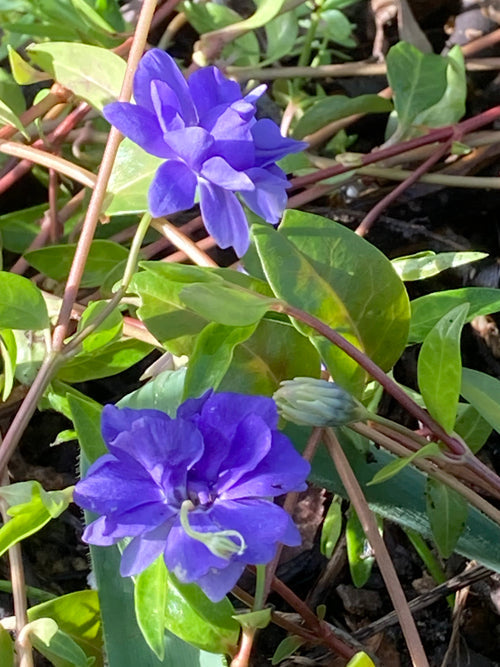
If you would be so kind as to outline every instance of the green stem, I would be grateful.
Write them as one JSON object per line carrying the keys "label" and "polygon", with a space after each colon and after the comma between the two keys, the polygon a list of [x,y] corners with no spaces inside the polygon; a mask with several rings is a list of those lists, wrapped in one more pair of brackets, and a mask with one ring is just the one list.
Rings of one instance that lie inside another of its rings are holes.
{"label": "green stem", "polygon": [[263,609],[265,602],[265,598],[266,566],[261,564],[256,566],[256,583],[254,601],[253,607],[253,611],[258,611]]}
{"label": "green stem", "polygon": [[[405,532],[408,538],[420,557],[429,573],[436,582],[436,583],[441,584],[446,581],[446,576],[438,560],[421,535],[415,531],[406,528]],[[452,611],[454,607],[454,595],[447,596],[447,601]]]}

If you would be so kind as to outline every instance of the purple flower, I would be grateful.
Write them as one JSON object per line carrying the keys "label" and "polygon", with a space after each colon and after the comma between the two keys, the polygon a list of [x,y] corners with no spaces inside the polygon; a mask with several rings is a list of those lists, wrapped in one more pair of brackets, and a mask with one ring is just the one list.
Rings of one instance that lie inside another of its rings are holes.
{"label": "purple flower", "polygon": [[269,223],[278,223],[285,207],[287,182],[285,174],[275,163],[287,154],[302,150],[307,144],[282,137],[276,124],[268,119],[255,120],[256,102],[266,89],[261,85],[243,98],[238,83],[227,79],[216,67],[207,67],[194,72],[187,82],[172,58],[160,49],[151,49],[141,60],[134,78],[134,96],[136,104],[115,102],[105,106],[104,113],[107,120],[146,151],[165,160],[156,173],[149,190],[149,208],[154,217],[164,216],[193,207],[198,188],[201,212],[208,231],[222,248],[232,246],[240,257],[246,252],[249,242],[248,225],[241,203],[234,193],[238,193],[249,208]]}
{"label": "purple flower", "polygon": [[104,406],[101,431],[110,451],[91,466],[85,479],[76,484],[74,499],[79,505],[101,516],[86,528],[83,539],[89,543],[104,546],[113,544],[126,537],[132,538],[124,550],[121,563],[121,576],[135,575],[145,569],[162,553],[168,570],[184,583],[196,582],[211,600],[219,602],[236,583],[246,564],[261,564],[269,562],[275,554],[278,541],[291,546],[300,544],[300,534],[288,514],[269,499],[293,490],[303,490],[310,467],[300,456],[286,436],[277,430],[278,414],[273,400],[267,397],[242,395],[234,393],[206,394],[201,398],[188,400],[180,406],[175,419],[158,410],[119,409],[111,405]]}

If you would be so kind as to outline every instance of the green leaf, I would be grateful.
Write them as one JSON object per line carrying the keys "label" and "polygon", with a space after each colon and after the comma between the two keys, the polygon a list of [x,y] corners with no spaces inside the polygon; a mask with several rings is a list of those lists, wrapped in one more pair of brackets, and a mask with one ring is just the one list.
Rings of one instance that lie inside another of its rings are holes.
{"label": "green leaf", "polygon": [[[97,288],[105,281],[107,275],[114,269],[115,265],[128,257],[128,250],[119,244],[106,240],[96,240],[92,242],[80,287]],[[59,282],[65,281],[68,277],[76,249],[76,244],[50,246],[26,252],[24,256],[27,261],[39,271]]]}
{"label": "green leaf", "polygon": [[11,108],[4,102],[0,99],[0,124],[5,125],[11,125],[17,129],[25,138],[29,138],[24,127],[19,118]]}
{"label": "green leaf", "polygon": [[[454,431],[466,442],[469,448],[473,453],[477,453],[486,442],[492,432],[492,428],[489,424],[472,405],[460,403],[459,407],[457,420],[454,427]],[[463,370],[462,372],[462,388],[463,386]]]}
{"label": "green leaf", "polygon": [[216,653],[232,653],[237,645],[239,634],[239,625],[232,617],[235,612],[228,598],[216,603],[210,601],[197,584],[181,584],[171,573],[167,572],[167,590],[165,612],[165,625],[168,630],[185,641],[201,649]]}
{"label": "green leaf", "polygon": [[362,588],[369,579],[375,559],[356,512],[351,507],[346,526],[346,536],[347,554],[350,572],[353,583],[358,588]]}
{"label": "green leaf", "polygon": [[441,452],[439,444],[434,442],[431,442],[409,456],[407,457],[396,459],[380,470],[376,474],[368,485],[372,485],[382,483],[392,478],[416,459],[424,457],[438,456]]}
{"label": "green leaf", "polygon": [[86,400],[70,393],[67,398],[71,414],[71,418],[75,427],[81,449],[89,463],[93,463],[101,456],[107,453],[107,449],[101,434],[100,423],[101,418],[102,406],[90,399]]}
{"label": "green leaf", "polygon": [[164,159],[151,155],[129,139],[125,138],[120,145],[110,178],[107,191],[114,198],[107,204],[106,215],[122,215],[130,213],[142,213],[148,210],[147,194],[153,178],[159,166],[163,163]]}
{"label": "green leaf", "polygon": [[466,287],[458,289],[436,292],[417,298],[411,302],[411,319],[409,337],[409,342],[414,343],[422,342],[427,335],[439,320],[459,304],[469,303],[469,310],[465,321],[469,322],[479,315],[486,315],[500,310],[500,289],[480,287]]}
{"label": "green leaf", "polygon": [[109,344],[93,352],[82,352],[71,359],[57,372],[57,378],[65,382],[73,383],[102,378],[115,375],[129,368],[149,354],[153,348],[150,344],[134,339],[123,339]]}
{"label": "green leaf", "polygon": [[449,268],[453,268],[459,266],[487,257],[487,253],[477,252],[453,252],[435,253],[432,251],[425,251],[409,256],[399,257],[392,260],[392,264],[402,281],[410,281],[421,280],[436,275]]}
{"label": "green leaf", "polygon": [[418,384],[426,406],[430,413],[444,428],[449,434],[453,429],[456,418],[460,392],[462,362],[461,364],[460,342],[462,329],[469,309],[468,303],[457,306],[440,319],[426,337],[420,351],[418,361]]}
{"label": "green leaf", "polygon": [[167,589],[168,583],[166,566],[162,554],[150,566],[136,577],[134,593],[136,618],[142,633],[148,645],[154,652],[159,660],[163,660],[165,652],[165,627],[164,620],[167,596]]}
{"label": "green leaf", "polygon": [[[268,225],[253,225],[252,231],[266,275],[277,297],[314,315],[366,353],[371,359],[385,370],[389,370],[399,357],[406,343],[409,315],[408,299],[404,286],[397,276],[388,259],[373,246],[343,226],[325,218],[300,211],[287,211],[278,232]],[[355,395],[360,395],[366,376],[364,370],[348,356],[308,327],[296,322],[297,328],[310,338],[321,354],[336,382]],[[353,276],[356,276],[356,289],[353,289]]]}
{"label": "green leaf", "polygon": [[16,341],[16,361],[15,376],[18,381],[26,385],[31,385],[35,378],[47,352],[48,331],[32,331],[12,330]]}
{"label": "green leaf", "polygon": [[446,558],[450,556],[456,548],[457,542],[465,527],[468,513],[468,505],[464,498],[454,490],[442,483],[432,478],[428,478],[426,486],[426,492],[427,510],[434,539],[437,547],[442,557]]}
{"label": "green leaf", "polygon": [[171,417],[175,417],[177,410],[183,399],[183,390],[186,373],[186,368],[184,367],[174,371],[168,370],[161,373],[141,387],[122,398],[116,405],[120,407],[126,407],[136,409],[155,409],[164,411]]}
{"label": "green leaf", "polygon": [[350,659],[346,666],[347,667],[375,667],[375,664],[368,654],[360,650],[354,657]]}
{"label": "green leaf", "polygon": [[304,639],[295,635],[291,635],[282,640],[276,649],[272,657],[271,662],[272,665],[276,665],[287,658],[291,657],[300,647],[306,643]]}
{"label": "green leaf", "polygon": [[71,90],[74,94],[100,110],[107,104],[114,101],[118,98],[126,67],[125,61],[110,50],[90,45],[62,41],[32,45],[27,50],[33,62],[47,72],[59,83]]}
{"label": "green leaf", "polygon": [[304,114],[300,119],[297,124],[294,131],[294,138],[300,139],[314,132],[327,124],[354,114],[382,113],[391,111],[393,107],[391,101],[374,94],[366,94],[354,98],[350,98],[343,95],[334,95],[321,99],[313,104]]}
{"label": "green leaf", "polygon": [[266,313],[271,305],[275,303],[275,299],[265,297],[233,287],[227,287],[223,285],[211,284],[195,284],[184,287],[180,294],[181,301],[191,309],[209,321],[214,321],[224,325],[243,327],[256,324]]}
{"label": "green leaf", "polygon": [[64,633],[59,630],[58,625],[54,620],[47,618],[41,618],[30,623],[30,638],[32,645],[56,667],[89,667],[89,662],[85,654],[75,642]]}
{"label": "green leaf", "polygon": [[417,125],[422,125],[430,127],[438,127],[457,123],[464,115],[466,110],[467,86],[466,73],[463,52],[458,44],[451,49],[447,55],[447,61],[446,77],[447,83],[445,92],[441,98],[437,103],[421,112],[415,119],[414,123]]}
{"label": "green leaf", "polygon": [[12,390],[14,382],[17,354],[17,346],[15,337],[12,331],[8,329],[0,330],[0,353],[3,364],[3,380],[2,401],[6,401]]}
{"label": "green leaf", "polygon": [[232,362],[218,388],[219,391],[235,391],[245,393],[269,395],[276,391],[282,380],[301,376],[318,377],[320,368],[318,353],[307,338],[303,336],[290,324],[274,320],[263,319],[259,324],[252,336],[235,348]]}
{"label": "green leaf", "polygon": [[293,12],[287,12],[274,18],[264,26],[266,37],[266,60],[271,62],[276,61],[290,53],[291,47],[295,42],[298,35],[298,21]]}
{"label": "green leaf", "polygon": [[243,327],[228,326],[213,322],[205,327],[197,337],[194,349],[189,361],[186,377],[184,392],[185,397],[201,396],[209,388],[217,389],[231,363],[235,347],[249,338],[255,331],[257,324],[253,324]]}
{"label": "green leaf", "polygon": [[495,430],[500,433],[500,381],[496,378],[481,372],[467,368],[462,368],[462,383],[460,393]]}
{"label": "green leaf", "polygon": [[[85,338],[82,344],[83,351],[87,353],[97,352],[105,346],[117,341],[121,335],[123,327],[123,318],[117,307],[98,326],[94,331]],[[103,301],[94,301],[89,304],[83,313],[79,322],[77,331],[80,332],[93,323],[107,306],[109,302]]]}
{"label": "green leaf", "polygon": [[320,549],[322,554],[329,559],[332,555],[335,547],[341,534],[343,520],[342,513],[341,500],[334,497],[326,515],[323,524],[321,532]]}
{"label": "green leaf", "polygon": [[4,667],[15,667],[14,650],[14,642],[7,630],[0,626],[0,664]]}
{"label": "green leaf", "polygon": [[434,54],[424,54],[412,45],[406,42],[400,42],[390,49],[386,57],[387,73],[388,82],[393,91],[395,109],[397,114],[400,127],[405,130],[412,125],[418,114],[436,104],[444,95],[447,83],[446,78],[446,73],[448,66],[447,58]]}
{"label": "green leaf", "polygon": [[27,537],[37,532],[52,519],[60,515],[69,504],[72,497],[72,487],[61,491],[45,492],[38,482],[33,482],[32,495],[30,500],[10,507],[8,513],[12,518],[0,528],[0,555],[4,554],[10,547]]}
{"label": "green leaf", "polygon": [[0,329],[9,329],[37,330],[47,328],[49,324],[47,308],[41,292],[31,281],[24,277],[8,272],[0,271]]}
{"label": "green leaf", "polygon": [[40,205],[15,211],[0,216],[0,232],[4,247],[9,250],[15,253],[23,253],[36,237],[40,230],[38,222],[47,210],[47,204]]}
{"label": "green leaf", "polygon": [[0,72],[0,98],[16,116],[20,116],[26,109],[26,101],[19,83],[15,81],[13,77],[3,68]]}
{"label": "green leaf", "polygon": [[84,651],[86,655],[95,658],[94,667],[100,667],[104,664],[99,601],[97,591],[91,590],[83,590],[58,597],[30,608],[27,613],[30,622],[43,618],[53,619],[58,625],[60,630],[69,637]]}
{"label": "green leaf", "polygon": [[278,14],[285,3],[285,0],[260,0],[256,11],[247,19],[240,21],[218,31],[220,33],[237,33],[246,31],[250,31],[265,25],[270,21]]}

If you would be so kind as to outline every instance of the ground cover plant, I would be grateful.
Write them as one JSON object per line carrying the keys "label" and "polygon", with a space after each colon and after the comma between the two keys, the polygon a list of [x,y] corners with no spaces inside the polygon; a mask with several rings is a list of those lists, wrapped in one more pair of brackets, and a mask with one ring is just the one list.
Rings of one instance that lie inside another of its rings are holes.
{"label": "ground cover plant", "polygon": [[495,105],[497,57],[474,57],[500,41],[493,9],[472,14],[489,22],[484,35],[466,44],[457,27],[443,51],[445,19],[473,20],[459,3],[369,3],[346,0],[226,2],[154,1],[125,5],[117,0],[18,0],[0,5],[2,23],[0,95],[1,213],[0,328],[2,441],[0,445],[1,665],[222,666],[315,664],[360,666],[461,664],[493,664],[499,648],[500,478],[496,472],[500,413],[498,246],[497,207],[500,106]]}

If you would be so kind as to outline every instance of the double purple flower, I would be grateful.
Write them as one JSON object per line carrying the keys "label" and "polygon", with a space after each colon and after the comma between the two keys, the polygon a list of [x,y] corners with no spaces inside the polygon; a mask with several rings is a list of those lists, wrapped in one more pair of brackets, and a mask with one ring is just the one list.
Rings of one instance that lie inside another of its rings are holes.
{"label": "double purple flower", "polygon": [[180,406],[175,419],[158,410],[119,409],[110,405],[103,407],[102,432],[110,453],[100,458],[91,466],[85,479],[76,484],[74,499],[80,506],[102,516],[87,527],[83,537],[89,543],[104,546],[111,545],[126,537],[132,538],[122,553],[121,574],[126,577],[142,572],[162,553],[168,569],[183,583],[196,582],[211,600],[219,602],[236,583],[246,564],[263,564],[272,560],[279,542],[289,545],[300,545],[300,534],[288,514],[272,502],[273,497],[295,490],[303,490],[310,467],[300,456],[286,436],[277,430],[278,415],[275,404],[271,398],[230,393],[206,394],[201,399],[190,399]]}
{"label": "double purple flower", "polygon": [[286,204],[286,190],[288,184],[284,173],[275,163],[287,154],[302,150],[307,144],[282,137],[276,124],[268,119],[255,120],[256,102],[266,89],[261,85],[243,98],[238,83],[228,80],[216,67],[207,67],[194,72],[187,82],[172,58],[160,49],[151,49],[141,60],[134,78],[134,96],[136,104],[115,102],[105,106],[104,115],[108,121],[147,152],[166,160],[156,172],[149,191],[149,208],[155,218],[193,207],[198,189],[201,212],[206,228],[222,248],[233,247],[239,257],[245,253],[249,244],[248,225],[244,211],[236,193],[251,210],[271,224],[279,222]]}

